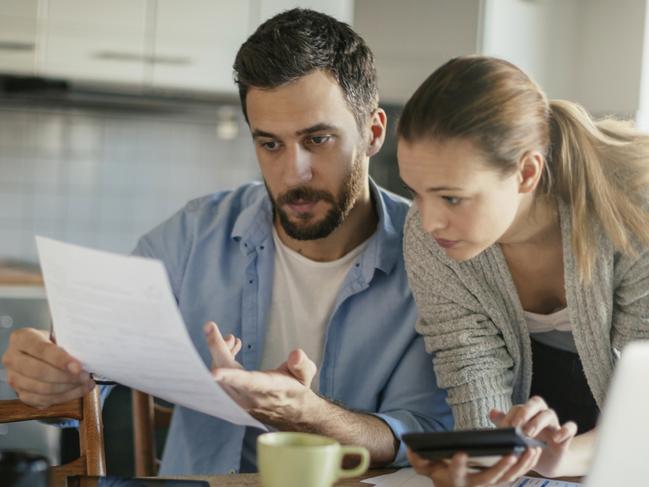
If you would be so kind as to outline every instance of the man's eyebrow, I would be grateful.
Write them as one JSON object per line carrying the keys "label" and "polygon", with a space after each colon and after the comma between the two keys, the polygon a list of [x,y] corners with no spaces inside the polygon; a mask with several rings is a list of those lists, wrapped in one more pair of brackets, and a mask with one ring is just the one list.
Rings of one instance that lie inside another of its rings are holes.
{"label": "man's eyebrow", "polygon": [[277,136],[269,132],[264,131],[257,129],[255,129],[252,133],[252,137],[255,138],[260,137],[264,137],[276,139],[278,137]]}
{"label": "man's eyebrow", "polygon": [[453,187],[441,186],[439,187],[432,187],[426,188],[426,191],[429,192],[450,191],[461,191],[464,189],[459,187]]}
{"label": "man's eyebrow", "polygon": [[[317,132],[326,131],[334,131],[338,130],[338,127],[334,125],[325,123],[319,123],[312,126],[302,129],[298,130],[296,133],[298,136]],[[252,138],[264,137],[274,139],[279,139],[279,137],[273,133],[258,129],[255,129],[252,133]]]}
{"label": "man's eyebrow", "polygon": [[338,130],[338,127],[330,124],[324,123],[319,123],[312,126],[300,130],[295,133],[298,135],[302,135],[316,132],[325,131],[331,131]]}

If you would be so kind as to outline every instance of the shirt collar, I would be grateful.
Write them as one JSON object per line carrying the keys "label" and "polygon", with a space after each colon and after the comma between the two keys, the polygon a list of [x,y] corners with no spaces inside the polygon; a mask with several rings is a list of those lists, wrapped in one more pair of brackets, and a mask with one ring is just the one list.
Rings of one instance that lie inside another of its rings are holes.
{"label": "shirt collar", "polygon": [[[381,189],[370,177],[369,183],[374,205],[378,218],[377,228],[375,232],[370,238],[367,248],[361,257],[362,274],[368,283],[371,279],[376,268],[386,273],[389,273],[402,255],[402,233],[403,221],[408,210],[391,213],[389,207],[397,204],[386,191]],[[246,207],[242,210],[236,220],[231,234],[232,238],[240,242],[241,249],[244,254],[252,253],[271,236],[273,215],[271,202],[266,189],[264,185],[257,185],[253,196]]]}

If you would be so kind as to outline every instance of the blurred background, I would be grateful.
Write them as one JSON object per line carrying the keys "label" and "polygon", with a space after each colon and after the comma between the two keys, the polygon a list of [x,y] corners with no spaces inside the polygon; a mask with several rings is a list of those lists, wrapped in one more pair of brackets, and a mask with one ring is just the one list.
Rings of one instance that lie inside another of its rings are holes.
{"label": "blurred background", "polygon": [[[577,100],[596,116],[611,115],[633,119],[641,127],[648,126],[647,0],[631,0],[257,0],[0,0],[0,354],[11,331],[22,326],[49,327],[45,294],[39,279],[34,234],[42,235],[112,251],[130,252],[138,237],[175,212],[189,199],[259,178],[251,139],[241,113],[231,68],[238,47],[264,19],[295,5],[323,11],[351,24],[375,52],[382,105],[388,113],[390,129],[384,150],[371,161],[371,172],[376,181],[395,192],[402,192],[396,167],[394,128],[401,106],[429,73],[453,56],[472,53],[495,55],[514,62],[534,77],[550,97]],[[104,409],[109,473],[128,473],[131,468],[129,391],[117,389]],[[0,427],[0,448],[29,447],[48,454],[55,462],[70,449],[57,428],[25,424]],[[13,396],[0,367],[0,399]]]}

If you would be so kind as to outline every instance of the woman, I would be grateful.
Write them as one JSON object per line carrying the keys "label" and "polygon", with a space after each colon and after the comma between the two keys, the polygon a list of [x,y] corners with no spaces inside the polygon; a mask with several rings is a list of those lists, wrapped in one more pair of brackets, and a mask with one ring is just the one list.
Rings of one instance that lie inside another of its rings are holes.
{"label": "woman", "polygon": [[533,468],[545,476],[584,475],[595,435],[595,424],[619,350],[630,340],[649,337],[649,138],[626,123],[612,120],[593,121],[579,105],[565,101],[548,101],[537,85],[516,66],[495,58],[472,56],[453,59],[432,74],[406,104],[398,130],[399,173],[416,201],[406,225],[404,249],[410,283],[421,317],[417,330],[424,335],[441,386],[446,388],[457,429],[519,425],[527,435],[543,439],[549,444],[543,451],[529,450],[519,458],[504,457],[496,466],[477,474],[467,474],[465,455],[456,455],[450,464],[426,461],[411,455],[414,467],[432,477],[436,485],[485,485],[513,479]]}

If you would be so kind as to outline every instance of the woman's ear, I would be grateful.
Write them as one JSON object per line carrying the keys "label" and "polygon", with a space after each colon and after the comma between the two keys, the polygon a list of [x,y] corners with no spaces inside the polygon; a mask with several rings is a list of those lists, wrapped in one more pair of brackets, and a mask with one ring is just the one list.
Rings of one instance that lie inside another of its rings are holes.
{"label": "woman's ear", "polygon": [[385,140],[387,123],[387,117],[385,111],[380,108],[375,109],[370,116],[368,139],[369,137],[366,154],[369,158],[370,157],[376,154],[381,148]]}
{"label": "woman's ear", "polygon": [[519,193],[531,193],[536,189],[542,177],[545,166],[545,161],[543,155],[537,151],[531,151],[525,153],[522,157],[519,163]]}

